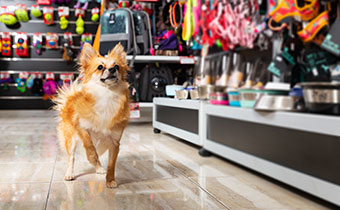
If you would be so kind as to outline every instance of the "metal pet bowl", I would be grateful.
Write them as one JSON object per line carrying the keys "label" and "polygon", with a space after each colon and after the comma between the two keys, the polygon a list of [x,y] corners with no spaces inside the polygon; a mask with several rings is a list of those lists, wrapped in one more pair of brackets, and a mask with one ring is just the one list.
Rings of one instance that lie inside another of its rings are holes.
{"label": "metal pet bowl", "polygon": [[302,97],[291,96],[271,95],[261,95],[259,99],[257,101],[254,107],[255,110],[262,111],[302,111],[304,108],[301,98]]}
{"label": "metal pet bowl", "polygon": [[303,94],[307,109],[311,112],[319,113],[324,114],[331,114],[340,115],[340,83],[326,82],[305,82],[307,83],[302,83],[298,84],[303,88]]}

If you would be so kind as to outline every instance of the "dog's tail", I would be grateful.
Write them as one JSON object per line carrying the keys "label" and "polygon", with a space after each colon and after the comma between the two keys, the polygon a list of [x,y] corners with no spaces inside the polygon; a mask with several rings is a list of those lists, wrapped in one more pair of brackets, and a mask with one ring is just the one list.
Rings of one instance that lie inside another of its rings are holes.
{"label": "dog's tail", "polygon": [[77,77],[77,79],[75,81],[70,84],[70,86],[65,86],[61,88],[60,87],[57,91],[56,97],[53,98],[52,101],[55,105],[51,108],[54,110],[58,111],[58,112],[62,111],[62,110],[66,103],[68,97],[74,94],[75,92],[80,91],[81,87],[80,82]]}

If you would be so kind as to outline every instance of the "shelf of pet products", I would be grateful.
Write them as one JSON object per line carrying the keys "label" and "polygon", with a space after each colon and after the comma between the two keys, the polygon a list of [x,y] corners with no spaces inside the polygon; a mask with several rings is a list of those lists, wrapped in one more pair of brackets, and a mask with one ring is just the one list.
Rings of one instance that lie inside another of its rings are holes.
{"label": "shelf of pet products", "polygon": [[[55,2],[51,1],[50,4],[51,5],[46,5],[40,4],[40,7],[48,6],[50,7],[54,7],[54,11],[58,11],[59,10],[55,7],[64,6],[68,6],[71,13],[75,11],[74,5],[78,2],[77,1],[59,0]],[[39,4],[36,2],[38,1],[26,0],[17,0],[13,1],[7,0],[1,0],[1,5],[4,6],[12,6],[19,2],[19,3],[24,4],[26,5],[28,10],[31,12],[34,7],[31,6]],[[91,12],[91,8],[95,7],[99,7],[101,5],[93,1],[86,1],[88,2],[88,6],[85,11],[90,12]],[[44,2],[47,3],[48,1]]]}
{"label": "shelf of pet products", "polygon": [[[72,49],[77,49],[78,50],[82,48],[79,46],[72,46],[74,45],[68,47]],[[56,49],[62,49],[65,47],[61,46],[57,46],[57,47],[54,48]],[[16,49],[18,47],[16,45],[12,45],[12,49]],[[47,47],[43,46],[42,45],[41,49],[49,49]],[[33,46],[29,46],[30,49],[35,49],[35,47]]]}
{"label": "shelf of pet products", "polygon": [[75,75],[77,75],[80,73],[77,71],[62,71],[64,70],[56,71],[42,71],[26,70],[22,71],[12,70],[0,70],[0,74],[3,73],[7,73],[11,75],[15,74],[19,74],[23,72],[34,73],[38,73],[45,74],[49,73],[60,74],[66,74],[71,73]]}
{"label": "shelf of pet products", "polygon": [[[163,63],[175,63],[192,65],[199,59],[198,57],[192,58],[183,57],[177,56],[135,56],[134,61],[136,63],[146,63],[151,62],[158,63],[156,62]],[[0,61],[49,61],[65,61],[61,58],[0,58]],[[127,61],[132,61],[133,57],[128,55],[127,58],[126,56]],[[71,47],[74,49],[78,49],[81,47]],[[183,61],[183,59],[188,60],[191,62]],[[62,47],[58,47],[58,49],[62,49]]]}
{"label": "shelf of pet products", "polygon": [[198,61],[199,57],[195,56],[197,57],[178,56],[161,56],[143,55],[136,55],[135,57],[131,56],[133,55],[129,55],[125,58],[129,61],[130,61],[134,58],[134,61],[136,63],[144,63],[151,62],[158,63],[156,62],[163,63],[172,63],[185,64],[192,65],[196,63]]}
{"label": "shelf of pet products", "polygon": [[0,96],[0,99],[16,100],[41,100],[45,97],[41,96]]}
{"label": "shelf of pet products", "polygon": [[[42,20],[31,20],[25,23],[31,23],[44,24],[44,21]],[[93,25],[98,25],[98,22],[86,21],[84,21],[84,24]],[[68,21],[68,24],[74,24],[75,26],[76,22],[77,21]],[[58,24],[62,21],[55,20],[54,23],[57,24]]]}

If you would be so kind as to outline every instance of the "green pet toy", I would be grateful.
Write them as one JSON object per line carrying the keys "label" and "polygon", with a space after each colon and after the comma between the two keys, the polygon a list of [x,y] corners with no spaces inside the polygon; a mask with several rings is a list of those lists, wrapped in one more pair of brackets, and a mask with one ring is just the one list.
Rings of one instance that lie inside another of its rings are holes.
{"label": "green pet toy", "polygon": [[42,16],[42,13],[38,5],[32,5],[31,14],[36,18],[38,18]]}
{"label": "green pet toy", "polygon": [[68,26],[69,21],[67,20],[65,16],[62,16],[60,19],[60,27],[62,30],[66,30]]}
{"label": "green pet toy", "polygon": [[24,8],[20,8],[16,10],[15,9],[15,14],[20,22],[27,22],[29,19],[28,15],[27,10],[24,9]]}
{"label": "green pet toy", "polygon": [[10,25],[9,26],[13,25],[17,23],[17,19],[13,14],[7,13],[5,13],[0,16],[0,21],[6,25]]}
{"label": "green pet toy", "polygon": [[76,33],[79,34],[83,34],[85,29],[84,28],[84,22],[81,16],[79,16],[76,22]]}
{"label": "green pet toy", "polygon": [[91,16],[92,14],[91,19],[91,21],[96,22],[98,21],[100,16],[99,15],[99,11],[100,13],[99,8],[93,8],[91,11]]}
{"label": "green pet toy", "polygon": [[93,15],[92,15],[91,19],[93,22],[97,22],[99,19],[99,14],[95,14]]}
{"label": "green pet toy", "polygon": [[16,81],[17,85],[17,89],[21,92],[23,93],[26,92],[26,79],[17,78]]}

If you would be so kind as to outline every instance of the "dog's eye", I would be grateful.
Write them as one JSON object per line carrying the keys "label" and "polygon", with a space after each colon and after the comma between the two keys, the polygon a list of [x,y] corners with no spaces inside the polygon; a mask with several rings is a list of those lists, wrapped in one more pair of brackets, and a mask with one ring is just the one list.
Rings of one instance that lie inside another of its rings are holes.
{"label": "dog's eye", "polygon": [[100,65],[96,68],[99,70],[103,70],[104,66],[103,68],[103,65]]}

